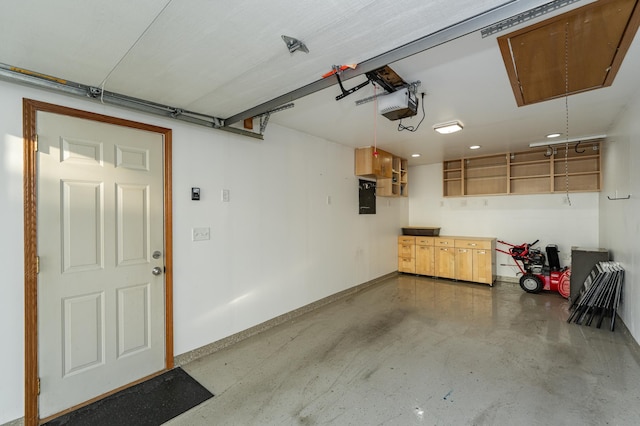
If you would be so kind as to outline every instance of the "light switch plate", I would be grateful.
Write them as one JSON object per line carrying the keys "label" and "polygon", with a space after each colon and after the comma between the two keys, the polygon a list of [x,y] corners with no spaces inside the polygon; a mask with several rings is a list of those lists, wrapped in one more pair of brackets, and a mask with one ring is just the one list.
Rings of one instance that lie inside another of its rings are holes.
{"label": "light switch plate", "polygon": [[200,227],[196,228],[192,228],[192,241],[200,241],[209,240],[210,238],[210,228],[208,227]]}
{"label": "light switch plate", "polygon": [[195,201],[199,201],[200,199],[200,188],[198,187],[192,187],[191,190],[191,199]]}

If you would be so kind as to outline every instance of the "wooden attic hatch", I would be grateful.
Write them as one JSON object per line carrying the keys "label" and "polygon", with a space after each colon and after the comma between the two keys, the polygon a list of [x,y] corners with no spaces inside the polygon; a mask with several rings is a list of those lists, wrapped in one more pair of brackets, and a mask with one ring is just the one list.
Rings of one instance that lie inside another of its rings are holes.
{"label": "wooden attic hatch", "polygon": [[560,97],[609,86],[611,85],[640,24],[639,0],[601,0],[497,38],[510,81],[518,106],[522,106]]}

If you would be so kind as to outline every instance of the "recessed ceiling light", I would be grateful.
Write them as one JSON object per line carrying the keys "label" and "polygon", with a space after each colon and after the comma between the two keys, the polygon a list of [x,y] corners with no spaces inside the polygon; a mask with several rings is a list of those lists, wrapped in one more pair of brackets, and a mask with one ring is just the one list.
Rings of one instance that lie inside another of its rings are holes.
{"label": "recessed ceiling light", "polygon": [[481,146],[479,145],[473,145],[469,147],[469,149],[474,150],[481,148]]}
{"label": "recessed ceiling light", "polygon": [[436,124],[433,127],[436,132],[443,134],[448,134],[453,133],[459,131],[463,129],[463,125],[459,121],[454,121],[444,123]]}
{"label": "recessed ceiling light", "polygon": [[548,138],[556,138],[562,135],[560,134],[562,133],[552,133],[545,136]]}
{"label": "recessed ceiling light", "polygon": [[416,158],[420,157],[422,155],[420,154],[419,154],[415,153],[417,154],[412,154],[411,157]]}

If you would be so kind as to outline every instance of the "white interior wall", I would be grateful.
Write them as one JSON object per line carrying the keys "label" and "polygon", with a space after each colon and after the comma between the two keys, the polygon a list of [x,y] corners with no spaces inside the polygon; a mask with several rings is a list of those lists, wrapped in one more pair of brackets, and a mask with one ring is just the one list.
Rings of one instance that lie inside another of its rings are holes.
{"label": "white interior wall", "polygon": [[[442,197],[442,164],[409,167],[410,187],[409,221],[412,226],[439,226],[441,235],[483,236],[492,237],[515,244],[540,240],[536,247],[543,249],[549,244],[556,244],[560,252],[560,262],[562,266],[570,266],[571,247],[598,247],[598,193],[570,193],[568,204],[566,194],[506,195],[498,196]],[[515,278],[517,270],[514,266],[502,266],[515,263],[508,255],[497,253],[497,276]],[[507,248],[499,243],[498,247]]]}
{"label": "white interior wall", "polygon": [[[7,366],[0,391],[0,424],[23,416],[24,347],[22,147],[22,97],[173,128],[174,337],[176,355],[195,349],[332,294],[397,270],[396,236],[408,220],[408,199],[378,199],[376,215],[358,215],[358,182],[353,173],[353,149],[269,123],[263,141],[116,108],[78,98],[73,98],[0,81],[0,241],[0,262],[3,294],[0,300],[0,330],[5,350],[0,352],[0,365]],[[191,242],[192,227],[210,227],[211,240]],[[190,201],[190,189],[193,185],[202,188],[202,201]],[[221,202],[221,189],[230,190],[230,202]]]}
{"label": "white interior wall", "polygon": [[0,266],[2,270],[0,306],[0,335],[4,348],[0,353],[0,361],[5,367],[5,377],[0,388],[0,424],[19,417],[23,415],[24,328],[23,255],[23,230],[22,149],[22,109],[20,99],[15,97],[9,106],[4,102],[7,98],[5,85],[0,80],[0,236]]}
{"label": "white interior wall", "polygon": [[[634,101],[619,118],[609,134],[604,146],[603,155],[604,188],[600,196],[600,238],[602,246],[610,249],[613,259],[621,263],[625,269],[625,277],[623,299],[619,313],[626,326],[637,341],[640,342],[640,285],[637,271],[640,266],[640,248],[637,240],[640,235],[640,171],[637,165],[640,161],[640,97],[636,96]],[[631,195],[631,199],[611,201],[607,198],[623,198]]]}

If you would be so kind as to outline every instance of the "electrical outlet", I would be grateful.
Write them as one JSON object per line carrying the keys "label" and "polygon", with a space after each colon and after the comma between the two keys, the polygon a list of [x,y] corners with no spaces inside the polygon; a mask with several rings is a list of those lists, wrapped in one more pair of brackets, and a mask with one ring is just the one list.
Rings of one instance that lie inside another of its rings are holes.
{"label": "electrical outlet", "polygon": [[192,228],[192,241],[200,241],[209,240],[210,238],[210,228],[208,227],[201,227],[197,228]]}
{"label": "electrical outlet", "polygon": [[228,189],[223,189],[221,193],[221,198],[223,202],[229,202],[230,200],[230,190]]}

